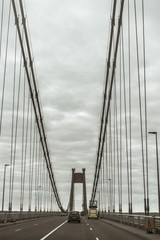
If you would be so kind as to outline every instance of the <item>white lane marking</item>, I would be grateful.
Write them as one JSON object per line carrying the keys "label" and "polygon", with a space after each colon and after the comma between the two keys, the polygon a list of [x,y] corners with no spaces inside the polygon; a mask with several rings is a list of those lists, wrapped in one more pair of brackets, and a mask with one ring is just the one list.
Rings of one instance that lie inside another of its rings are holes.
{"label": "white lane marking", "polygon": [[89,229],[92,231],[92,228]]}
{"label": "white lane marking", "polygon": [[96,236],[96,240],[99,240],[98,236],[97,238]]}
{"label": "white lane marking", "polygon": [[62,226],[67,222],[67,220],[54,229],[52,231],[42,238],[39,240],[44,240],[45,239],[58,229]]}
{"label": "white lane marking", "polygon": [[19,229],[15,230],[15,232],[17,232],[21,230],[22,229]]}

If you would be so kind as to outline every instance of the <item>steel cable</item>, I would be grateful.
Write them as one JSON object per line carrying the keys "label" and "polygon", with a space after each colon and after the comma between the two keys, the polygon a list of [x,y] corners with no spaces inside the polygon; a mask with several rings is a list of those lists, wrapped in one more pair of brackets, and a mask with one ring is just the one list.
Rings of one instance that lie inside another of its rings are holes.
{"label": "steel cable", "polygon": [[120,94],[120,112],[119,116],[120,120],[119,118],[120,125],[119,132],[120,130],[119,135],[120,136],[119,138],[120,144],[119,142],[120,150],[120,165],[119,163],[120,167],[120,201],[119,212],[123,213],[122,212],[122,156],[123,158],[122,149],[122,53],[121,44],[122,40],[121,42],[121,36],[120,39],[120,49],[119,47],[120,51],[120,84],[119,88]]}
{"label": "steel cable", "polygon": [[[129,165],[129,161],[128,146],[128,131],[127,127],[128,129],[127,116],[127,108],[126,101],[127,103],[126,92],[126,84],[125,67],[124,50],[124,43],[123,30],[123,26],[122,28],[122,36],[121,34],[122,38],[122,66],[123,72],[122,70],[123,78],[123,92],[124,104],[125,126],[125,136],[126,140],[125,138],[126,146],[126,153],[127,169],[127,176],[128,192],[128,205],[129,207],[130,205],[130,178],[129,169],[130,169]],[[130,210],[128,206],[128,209],[128,210],[130,214]]]}
{"label": "steel cable", "polygon": [[17,144],[17,139],[18,129],[19,117],[19,113],[20,97],[21,83],[22,77],[21,79],[22,71],[22,56],[21,54],[20,65],[19,74],[18,79],[19,77],[18,84],[18,90],[17,95],[18,93],[17,100],[16,110],[15,123],[15,128],[14,145],[13,159],[12,164],[12,174],[10,190],[11,190],[9,201],[11,204],[12,206],[13,194],[14,185],[15,173],[15,164],[16,160]]}
{"label": "steel cable", "polygon": [[[115,80],[115,139],[116,139],[115,143],[116,147],[115,149],[116,153],[117,167],[117,173],[118,189],[118,195],[119,207],[120,205],[120,164],[119,149],[119,140],[118,131],[119,133],[118,129],[119,131],[118,126],[118,118],[117,114],[118,116],[117,109],[117,84]],[[119,213],[120,211],[120,206],[119,208]]]}
{"label": "steel cable", "polygon": [[105,143],[106,149],[106,191],[107,197],[106,195],[108,206],[109,209],[109,195],[108,192],[109,194],[108,185],[108,177],[109,179],[108,174],[108,159],[109,153],[108,148],[109,150],[108,143],[109,143],[108,138],[108,127],[106,130],[106,135],[105,140],[106,138],[106,145]]}
{"label": "steel cable", "polygon": [[[22,39],[20,28],[18,20],[18,17],[16,5],[14,0],[12,0],[12,4],[15,17],[16,26],[17,26],[19,40],[24,62],[24,65],[27,77],[30,92],[36,120],[39,133],[40,137],[40,139],[43,150],[46,163],[46,167],[47,167],[50,179],[57,203],[61,211],[65,211],[62,206],[59,197],[54,177],[53,172],[51,167],[51,163],[49,151],[45,132],[40,103],[38,94],[37,87],[35,79],[35,75],[33,67],[33,60],[31,54],[29,41],[28,34],[26,26],[26,19],[24,15],[23,5],[22,1],[19,1],[20,8],[22,17],[22,22],[24,30],[25,36],[27,55],[29,58],[32,79],[29,75],[28,67],[26,61],[26,54]],[[33,93],[35,94],[35,99],[33,94]]]}
{"label": "steel cable", "polygon": [[130,172],[129,176],[130,180],[130,198],[129,209],[129,213],[132,214],[132,120],[131,122],[132,116],[132,111],[131,113],[132,105],[132,99],[131,82],[131,39],[130,34],[131,36],[130,23],[130,5],[129,0],[128,1],[128,76],[129,94],[129,98],[128,96],[129,102],[129,156]]}
{"label": "steel cable", "polygon": [[135,26],[136,36],[135,34],[136,40],[136,47],[137,63],[137,67],[138,81],[138,85],[139,101],[139,108],[140,124],[141,143],[141,153],[142,161],[143,177],[143,182],[144,198],[144,208],[146,214],[146,205],[147,207],[146,198],[146,183],[145,168],[144,151],[144,144],[143,137],[142,114],[142,108],[141,91],[140,74],[140,67],[139,52],[139,48],[138,35],[138,31],[137,16],[137,12],[136,1],[134,0],[134,6],[135,22]]}
{"label": "steel cable", "polygon": [[27,111],[26,127],[25,135],[25,139],[24,154],[24,161],[23,170],[22,185],[22,205],[23,207],[24,199],[24,194],[25,184],[26,170],[25,172],[26,167],[27,155],[28,141],[28,137],[29,119],[30,105],[31,103],[30,96],[28,96]]}
{"label": "steel cable", "polygon": [[9,6],[8,18],[7,33],[6,41],[5,56],[4,70],[3,75],[2,91],[1,103],[0,112],[0,134],[1,136],[2,127],[3,113],[4,101],[5,93],[6,77],[7,64],[8,56],[8,48],[9,40],[10,26],[11,10],[11,0]]}
{"label": "steel cable", "polygon": [[32,138],[33,131],[32,116],[32,112],[33,114],[32,109],[32,104],[31,106],[31,111],[30,120],[29,135],[30,133],[29,140],[29,161],[28,163],[29,167],[29,171],[28,186],[29,186],[28,197],[29,201],[28,202],[28,210],[29,212],[31,208],[30,204],[31,190],[31,185],[30,187],[31,181],[31,171],[32,155],[32,145],[33,147]]}
{"label": "steel cable", "polygon": [[104,146],[104,141],[105,137],[106,127],[107,125],[109,112],[111,99],[112,91],[113,82],[114,78],[116,64],[117,54],[119,42],[120,31],[122,22],[123,8],[124,4],[124,0],[122,0],[120,6],[120,13],[118,26],[117,33],[115,48],[114,54],[113,69],[112,67],[111,82],[109,92],[108,100],[107,105],[105,119],[105,123],[104,127],[102,141],[100,138],[100,142],[102,142],[101,147],[98,151],[98,156],[97,161],[98,159],[96,166],[97,166],[95,171],[95,175],[92,192],[91,199],[92,200],[96,199],[95,198],[96,192],[99,176],[99,172],[101,164],[102,154]]}
{"label": "steel cable", "polygon": [[25,141],[25,117],[26,101],[26,75],[24,71],[24,75],[23,80],[24,78],[23,85],[23,101],[22,106],[23,110],[22,117],[22,149],[21,154],[22,158],[21,165],[21,179],[20,183],[21,181],[20,194],[20,211],[22,211],[23,207],[23,203],[22,198],[23,192],[22,194],[23,190],[23,175],[24,169],[23,171],[24,167],[24,155],[25,143],[24,139]]}
{"label": "steel cable", "polygon": [[40,145],[40,141],[38,141],[38,137],[37,134],[38,136],[37,130],[36,128],[35,136],[36,134],[35,139],[36,144],[35,149],[35,174],[34,172],[35,178],[35,211],[37,211],[37,191],[38,187],[37,189],[38,183],[37,183],[38,181],[38,156],[39,158],[38,154]]}
{"label": "steel cable", "polygon": [[106,78],[104,90],[104,94],[102,110],[101,122],[99,138],[98,148],[97,155],[97,159],[95,171],[93,187],[92,192],[92,197],[91,195],[92,200],[94,198],[96,193],[95,192],[95,188],[97,185],[97,177],[99,166],[98,168],[99,162],[100,148],[101,146],[102,136],[104,121],[105,109],[107,93],[108,82],[110,69],[111,54],[112,50],[112,44],[113,36],[115,21],[115,17],[117,1],[115,0],[114,0],[112,12],[111,24],[110,39],[109,44],[109,48],[107,62],[107,67]]}
{"label": "steel cable", "polygon": [[146,71],[146,51],[145,47],[146,43],[145,36],[145,23],[144,6],[144,0],[142,0],[142,20],[143,32],[143,57],[144,73],[144,98],[145,114],[145,131],[146,149],[146,193],[147,201],[146,205],[147,209],[147,213],[149,214],[149,190],[148,173],[148,134],[148,130],[147,113],[147,88]]}
{"label": "steel cable", "polygon": [[2,0],[1,11],[1,18],[0,31],[0,59],[1,61],[1,57],[2,45],[3,31],[3,25],[4,11],[4,0]]}
{"label": "steel cable", "polygon": [[[15,95],[16,87],[16,75],[17,59],[17,32],[16,30],[15,37],[15,43],[14,60],[14,68],[13,85],[13,89],[12,93],[13,91],[12,102],[12,111],[11,128],[11,136],[10,153],[11,153],[10,156],[10,175],[9,179],[10,177],[9,184],[9,203],[10,201],[11,190],[12,180],[12,176],[13,158],[14,142],[14,129],[15,113],[15,99],[16,93]],[[11,210],[10,206],[9,209]]]}

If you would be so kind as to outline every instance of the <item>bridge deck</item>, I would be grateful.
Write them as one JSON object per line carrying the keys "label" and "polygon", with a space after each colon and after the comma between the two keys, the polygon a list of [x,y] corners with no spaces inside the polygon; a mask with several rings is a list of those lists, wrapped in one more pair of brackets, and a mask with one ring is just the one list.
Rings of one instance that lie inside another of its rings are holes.
{"label": "bridge deck", "polygon": [[136,240],[144,239],[153,240],[160,240],[160,235],[156,234],[148,234],[143,230],[113,222],[106,220],[89,220],[83,216],[81,224],[75,223],[67,223],[65,216],[56,216],[54,217],[49,217],[41,219],[37,219],[33,221],[26,222],[22,222],[17,224],[9,224],[11,225],[0,224],[1,228],[0,235],[0,239],[7,239],[5,240],[11,239],[11,235],[13,240],[24,239],[42,240],[46,239],[49,240],[49,239],[60,240],[64,239],[65,235],[65,240],[69,239],[70,240],[74,239],[82,240],[80,239],[87,240],[93,239],[100,240],[104,240],[108,239],[113,240],[125,240],[123,239]]}

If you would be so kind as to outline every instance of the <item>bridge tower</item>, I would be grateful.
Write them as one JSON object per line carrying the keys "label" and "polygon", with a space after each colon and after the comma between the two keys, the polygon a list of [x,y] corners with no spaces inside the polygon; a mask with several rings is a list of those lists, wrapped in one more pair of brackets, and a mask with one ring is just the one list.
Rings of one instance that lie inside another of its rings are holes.
{"label": "bridge tower", "polygon": [[74,197],[75,199],[74,192],[74,184],[77,183],[82,183],[83,185],[83,196],[82,209],[86,214],[87,210],[87,202],[86,187],[85,172],[85,168],[82,169],[82,173],[75,173],[75,168],[73,168],[72,171],[71,187],[70,196],[69,205],[68,210],[70,211],[74,210]]}

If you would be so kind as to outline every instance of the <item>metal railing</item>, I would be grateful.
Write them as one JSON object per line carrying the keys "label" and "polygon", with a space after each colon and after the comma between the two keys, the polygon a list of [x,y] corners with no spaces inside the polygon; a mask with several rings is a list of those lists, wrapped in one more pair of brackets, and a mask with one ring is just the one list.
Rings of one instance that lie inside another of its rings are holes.
{"label": "metal railing", "polygon": [[160,217],[158,216],[152,216],[138,215],[120,214],[104,213],[100,213],[100,218],[103,219],[109,220],[123,224],[130,226],[136,227],[148,231],[146,232],[160,233]]}
{"label": "metal railing", "polygon": [[45,217],[56,216],[60,216],[63,214],[60,212],[47,212],[41,211],[43,212],[6,212],[0,213],[0,223],[14,222],[33,219]]}

